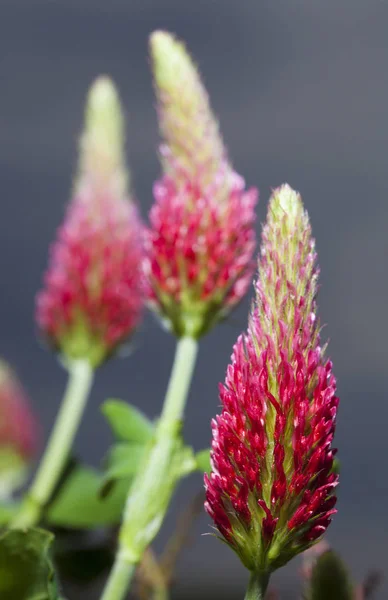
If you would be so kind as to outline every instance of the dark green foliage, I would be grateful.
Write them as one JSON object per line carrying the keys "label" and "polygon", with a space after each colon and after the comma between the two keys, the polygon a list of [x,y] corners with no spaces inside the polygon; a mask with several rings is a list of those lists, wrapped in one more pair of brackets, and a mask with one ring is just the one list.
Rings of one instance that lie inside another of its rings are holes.
{"label": "dark green foliage", "polygon": [[54,537],[53,535],[41,529],[30,529],[26,530],[14,530],[6,531],[0,538],[0,598],[10,600],[58,600],[59,596],[56,584],[54,571],[49,554]]}

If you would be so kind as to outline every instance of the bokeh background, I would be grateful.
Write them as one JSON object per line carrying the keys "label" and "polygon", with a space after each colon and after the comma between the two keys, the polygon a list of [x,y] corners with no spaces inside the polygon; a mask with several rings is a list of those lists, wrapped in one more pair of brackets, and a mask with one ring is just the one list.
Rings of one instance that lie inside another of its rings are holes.
{"label": "bokeh background", "polygon": [[[388,141],[388,2],[384,0],[239,0],[0,0],[0,189],[2,209],[0,223],[0,352],[15,366],[33,398],[46,437],[52,424],[65,383],[65,374],[53,356],[37,341],[33,317],[34,298],[46,265],[48,247],[60,222],[69,195],[86,90],[98,73],[109,73],[118,84],[128,119],[128,152],[136,193],[145,219],[152,200],[152,185],[160,170],[156,152],[158,136],[146,40],[154,28],[165,28],[184,38],[199,64],[235,166],[250,184],[260,187],[259,223],[264,219],[270,189],[286,181],[301,191],[313,225],[321,268],[320,310],[338,379],[341,401],[337,439],[342,467],[339,510],[327,536],[360,580],[370,566],[387,569],[388,517],[388,432],[388,308],[388,195],[387,170]],[[152,417],[158,415],[173,357],[174,341],[148,314],[129,357],[111,362],[99,372],[87,413],[77,440],[77,450],[83,459],[97,465],[112,438],[98,408],[108,395],[128,399]],[[223,378],[234,341],[246,322],[248,298],[228,321],[203,339],[187,413],[185,436],[197,449],[210,445],[210,419],[218,409],[217,384]],[[203,514],[197,521],[192,541],[179,564],[176,597],[242,597],[246,574],[234,554],[212,537],[200,535],[211,530],[209,519]],[[173,525],[179,508],[201,488],[200,476],[194,476],[180,487],[157,548]],[[297,560],[273,579],[285,598],[294,598],[299,565]],[[387,586],[381,588],[378,598],[386,598]]]}

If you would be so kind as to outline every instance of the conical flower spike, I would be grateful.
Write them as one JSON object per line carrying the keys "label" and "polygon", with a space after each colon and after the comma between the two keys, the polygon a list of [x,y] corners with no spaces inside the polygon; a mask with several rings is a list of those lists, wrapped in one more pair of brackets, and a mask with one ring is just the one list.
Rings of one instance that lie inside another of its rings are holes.
{"label": "conical flower spike", "polygon": [[0,360],[0,499],[8,499],[16,489],[24,483],[29,464],[33,458],[37,449],[38,431],[37,423],[31,411],[29,400],[21,385],[11,370],[4,362]]}
{"label": "conical flower spike", "polygon": [[51,252],[49,268],[45,278],[45,287],[37,297],[37,319],[39,327],[61,353],[71,359],[84,358],[96,367],[131,335],[140,320],[143,301],[142,293],[141,266],[142,260],[141,225],[136,207],[129,195],[127,187],[128,176],[124,164],[124,123],[119,100],[115,88],[109,79],[102,77],[95,82],[90,91],[87,103],[85,119],[85,129],[81,137],[79,169],[74,186],[74,193],[63,224]]}
{"label": "conical flower spike", "polygon": [[223,407],[221,414],[213,421],[212,472],[205,480],[207,495],[206,508],[220,533],[253,573],[267,573],[289,561],[294,555],[309,547],[323,534],[335,512],[337,475],[332,472],[334,451],[331,446],[334,433],[338,399],[335,395],[335,380],[331,372],[332,366],[325,356],[319,340],[319,324],[316,314],[317,270],[315,247],[308,218],[299,195],[286,184],[273,192],[263,233],[255,301],[250,315],[248,331],[238,338],[220,395]]}
{"label": "conical flower spike", "polygon": [[195,180],[203,190],[212,185],[222,169],[232,176],[232,167],[228,164],[226,153],[217,122],[211,110],[208,95],[201,81],[196,67],[192,61],[183,43],[177,40],[167,32],[158,31],[151,34],[150,45],[158,106],[159,127],[164,140],[161,149],[162,160],[165,173],[177,179],[184,186],[187,179]]}
{"label": "conical flower spike", "polygon": [[254,211],[258,193],[253,189],[246,191],[244,182],[233,170],[227,158],[216,120],[211,111],[207,94],[200,80],[198,73],[183,44],[168,33],[159,31],[152,34],[150,42],[161,134],[164,139],[161,150],[164,175],[154,186],[155,203],[150,212],[150,227],[146,234],[146,273],[149,284],[148,292],[150,304],[160,315],[170,329],[177,335],[201,336],[234,307],[247,291],[254,268],[252,258],[255,246]]}

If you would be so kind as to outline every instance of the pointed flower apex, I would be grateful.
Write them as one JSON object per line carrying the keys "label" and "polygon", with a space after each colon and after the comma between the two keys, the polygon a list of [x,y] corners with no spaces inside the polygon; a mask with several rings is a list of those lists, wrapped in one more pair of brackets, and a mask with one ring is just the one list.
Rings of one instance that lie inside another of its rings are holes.
{"label": "pointed flower apex", "polygon": [[14,374],[7,364],[0,360],[0,499],[9,499],[13,492],[24,483],[27,473],[28,466],[34,457],[37,449],[38,433],[38,427],[35,418],[30,409],[30,402],[24,390]]}
{"label": "pointed flower apex", "polygon": [[127,187],[127,175],[124,163],[124,121],[117,92],[109,78],[101,77],[93,85],[88,96],[85,117],[85,127],[81,137],[79,170],[71,202],[63,225],[59,231],[57,240],[53,246],[44,288],[37,297],[37,319],[39,327],[55,348],[69,359],[83,358],[89,360],[93,366],[97,366],[131,335],[140,320],[143,302],[143,289],[141,267],[143,256],[141,233],[142,228],[136,207],[130,198]]}
{"label": "pointed flower apex", "polygon": [[157,31],[151,35],[150,42],[161,134],[164,139],[161,150],[164,175],[154,186],[155,203],[150,212],[150,227],[146,234],[147,257],[145,267],[149,287],[148,294],[151,307],[158,312],[169,329],[177,336],[186,335],[200,337],[226,316],[245,294],[250,283],[254,267],[253,256],[255,245],[255,208],[258,196],[255,189],[246,190],[244,181],[229,164],[217,124],[210,107],[208,96],[195,67],[184,45],[167,32]]}
{"label": "pointed flower apex", "polygon": [[303,204],[299,193],[294,190],[287,184],[284,184],[273,191],[271,202],[271,210],[273,214],[273,218],[280,222],[284,217],[291,227],[295,224],[298,218],[303,212]]}
{"label": "pointed flower apex", "polygon": [[164,141],[161,150],[163,165],[166,173],[171,175],[176,182],[184,185],[185,177],[194,178],[206,188],[221,169],[227,171],[224,175],[224,187],[227,182],[225,175],[231,176],[231,169],[226,163],[226,153],[219,130],[218,124],[211,110],[208,95],[202,83],[197,69],[183,43],[167,32],[157,31],[150,36],[150,47],[158,106],[160,131]]}
{"label": "pointed flower apex", "polygon": [[87,100],[85,114],[85,126],[80,142],[80,154],[78,179],[76,185],[82,185],[84,178],[91,178],[98,184],[110,179],[110,185],[116,185],[118,193],[124,193],[126,188],[128,175],[125,168],[124,147],[125,141],[124,132],[125,126],[119,96],[113,83],[107,76],[100,76],[91,87]]}
{"label": "pointed flower apex", "polygon": [[336,450],[331,447],[334,434],[338,401],[331,362],[326,359],[320,345],[319,324],[316,314],[317,271],[315,249],[307,214],[304,209],[299,195],[286,185],[273,192],[269,205],[267,220],[263,230],[255,304],[250,315],[248,330],[236,342],[224,385],[220,389],[223,412],[213,421],[212,472],[205,480],[207,495],[206,508],[222,536],[252,572],[267,573],[285,564],[296,554],[310,547],[325,531],[335,511],[337,476],[332,467]]}

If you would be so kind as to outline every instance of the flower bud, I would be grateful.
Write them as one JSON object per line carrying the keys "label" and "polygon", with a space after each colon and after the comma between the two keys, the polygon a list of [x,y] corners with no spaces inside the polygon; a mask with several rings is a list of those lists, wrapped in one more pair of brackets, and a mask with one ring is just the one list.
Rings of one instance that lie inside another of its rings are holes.
{"label": "flower bud", "polygon": [[36,452],[38,439],[37,424],[30,408],[30,404],[25,392],[7,364],[0,360],[0,499],[8,499],[14,491],[24,483],[27,473],[27,469]]}
{"label": "flower bud", "polygon": [[86,109],[84,131],[81,137],[79,167],[74,186],[73,197],[68,208],[64,223],[59,230],[57,239],[51,250],[49,267],[46,275],[44,288],[37,297],[37,321],[40,329],[58,350],[69,359],[88,359],[93,366],[97,366],[131,335],[140,320],[143,302],[141,264],[143,259],[140,221],[137,210],[128,192],[127,185],[128,176],[124,163],[124,124],[119,99],[114,86],[108,78],[101,77],[96,80],[89,93]]}
{"label": "flower bud", "polygon": [[150,304],[176,336],[188,335],[196,338],[204,334],[218,321],[226,316],[245,294],[250,283],[254,266],[252,260],[255,244],[254,222],[257,193],[255,189],[246,190],[244,182],[234,171],[228,160],[216,120],[212,113],[207,95],[196,69],[183,44],[167,32],[158,31],[152,34],[150,42],[157,100],[160,129],[163,141],[160,151],[164,174],[154,187],[155,202],[150,213],[150,227],[146,233],[146,273],[149,285],[148,294]]}
{"label": "flower bud", "polygon": [[283,565],[295,555],[309,547],[323,534],[335,513],[337,474],[332,472],[334,451],[331,446],[334,433],[338,399],[335,395],[336,386],[331,364],[320,345],[320,327],[316,314],[317,270],[315,247],[308,218],[299,195],[285,184],[273,192],[263,233],[255,300],[249,319],[248,332],[238,337],[220,396],[223,407],[221,414],[213,421],[212,470],[210,477],[205,477],[207,498],[206,507],[220,533],[252,572],[268,572]]}

